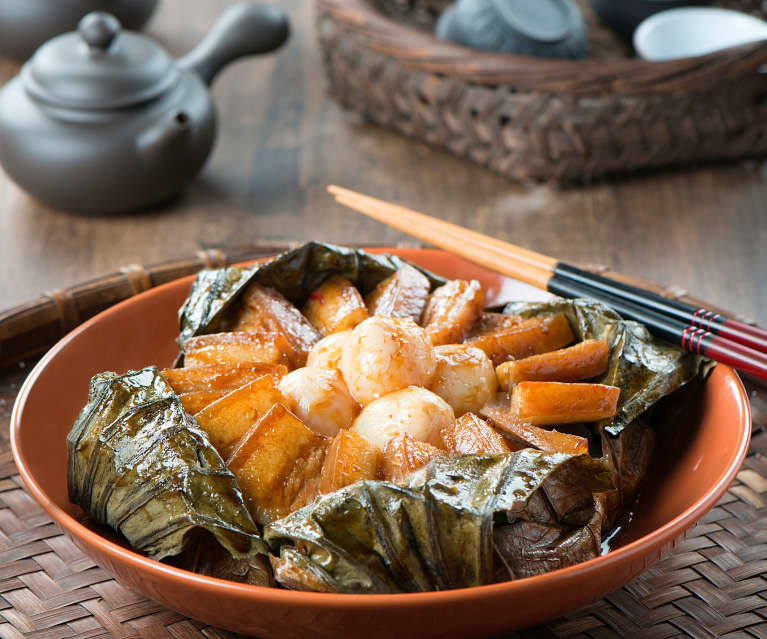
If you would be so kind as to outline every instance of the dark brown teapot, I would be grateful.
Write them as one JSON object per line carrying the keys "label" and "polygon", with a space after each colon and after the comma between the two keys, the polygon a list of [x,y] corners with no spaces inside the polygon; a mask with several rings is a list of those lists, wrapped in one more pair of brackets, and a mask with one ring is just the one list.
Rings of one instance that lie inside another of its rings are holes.
{"label": "dark brown teapot", "polygon": [[77,32],[60,35],[41,47],[16,76],[0,92],[0,163],[11,178],[32,195],[55,208],[86,213],[127,212],[155,204],[176,194],[200,171],[212,148],[216,131],[215,109],[208,86],[221,68],[239,57],[272,51],[284,44],[290,30],[283,11],[268,5],[238,4],[227,11],[195,50],[174,62],[161,47],[145,36],[121,30],[119,22],[110,14],[95,12],[82,18]]}

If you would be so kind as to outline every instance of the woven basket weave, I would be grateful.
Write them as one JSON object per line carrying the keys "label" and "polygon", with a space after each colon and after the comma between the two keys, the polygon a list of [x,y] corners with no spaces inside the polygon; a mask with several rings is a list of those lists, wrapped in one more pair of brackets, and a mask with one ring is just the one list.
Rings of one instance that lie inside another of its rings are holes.
{"label": "woven basket weave", "polygon": [[[762,154],[767,150],[767,43],[746,45],[701,57],[654,63],[628,57],[628,52],[581,1],[590,34],[591,58],[581,61],[543,59],[479,52],[436,39],[431,33],[435,18],[448,4],[448,0],[318,0],[318,31],[331,93],[344,107],[377,124],[467,158],[511,178],[574,181],[642,168]],[[724,4],[765,18],[761,1],[743,0]]]}

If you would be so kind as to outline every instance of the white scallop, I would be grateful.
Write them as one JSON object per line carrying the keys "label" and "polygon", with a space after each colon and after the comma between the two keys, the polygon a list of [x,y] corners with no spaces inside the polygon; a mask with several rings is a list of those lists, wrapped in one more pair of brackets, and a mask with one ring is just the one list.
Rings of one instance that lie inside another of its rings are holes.
{"label": "white scallop", "polygon": [[352,329],[330,334],[319,341],[313,346],[309,352],[306,365],[310,367],[330,369],[335,369],[339,368],[342,351],[344,345],[352,335]]}
{"label": "white scallop", "polygon": [[425,331],[410,319],[380,317],[376,316],[363,321],[355,328],[343,348],[340,367],[348,387],[355,399],[364,406],[379,397],[408,386],[428,386],[432,381],[436,368],[436,360],[433,347]]}
{"label": "white scallop", "polygon": [[331,438],[342,428],[347,428],[353,421],[360,408],[349,392],[341,374],[337,369],[325,369],[310,367],[303,367],[290,372],[280,380],[279,388],[287,403],[287,407],[310,428],[317,433]]}
{"label": "white scallop", "polygon": [[481,349],[465,344],[453,344],[436,347],[437,371],[430,389],[448,402],[458,416],[470,411],[477,411],[493,397],[496,391],[497,383],[496,375],[491,361]]}
{"label": "white scallop", "polygon": [[455,418],[451,406],[437,395],[426,389],[413,386],[387,394],[366,405],[354,422],[351,429],[382,450],[390,439],[406,432],[415,439],[429,443],[440,448],[444,448],[440,435],[440,430],[453,424]]}

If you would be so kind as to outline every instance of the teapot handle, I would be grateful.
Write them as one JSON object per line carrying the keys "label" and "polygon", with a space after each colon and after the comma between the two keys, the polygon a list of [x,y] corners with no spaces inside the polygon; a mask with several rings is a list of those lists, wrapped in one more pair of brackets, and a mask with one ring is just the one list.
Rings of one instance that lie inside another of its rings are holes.
{"label": "teapot handle", "polygon": [[204,38],[194,49],[178,61],[179,65],[198,74],[205,83],[209,85],[220,70],[229,63],[241,57],[269,52],[278,48],[287,40],[290,29],[288,19],[282,10],[274,6],[248,3],[242,3],[232,7],[223,14]]}

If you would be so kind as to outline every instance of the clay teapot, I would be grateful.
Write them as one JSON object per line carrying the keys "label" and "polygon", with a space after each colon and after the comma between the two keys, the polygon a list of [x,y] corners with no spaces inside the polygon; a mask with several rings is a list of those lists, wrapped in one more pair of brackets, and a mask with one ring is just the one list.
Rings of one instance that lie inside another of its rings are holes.
{"label": "clay teapot", "polygon": [[57,35],[74,30],[82,17],[88,13],[99,10],[110,12],[119,19],[124,28],[137,31],[142,28],[151,16],[158,4],[157,0],[0,0],[0,56],[13,58],[20,61],[26,60],[42,44]]}
{"label": "clay teapot", "polygon": [[84,213],[113,213],[133,211],[165,200],[178,193],[199,172],[213,147],[216,130],[216,114],[208,86],[225,64],[244,56],[272,51],[284,44],[290,30],[283,11],[267,5],[241,4],[228,9],[198,46],[176,62],[161,47],[145,36],[122,30],[116,17],[99,11],[83,17],[76,32],[60,35],[42,46],[0,93],[0,163],[11,178],[32,195],[55,208]]}

